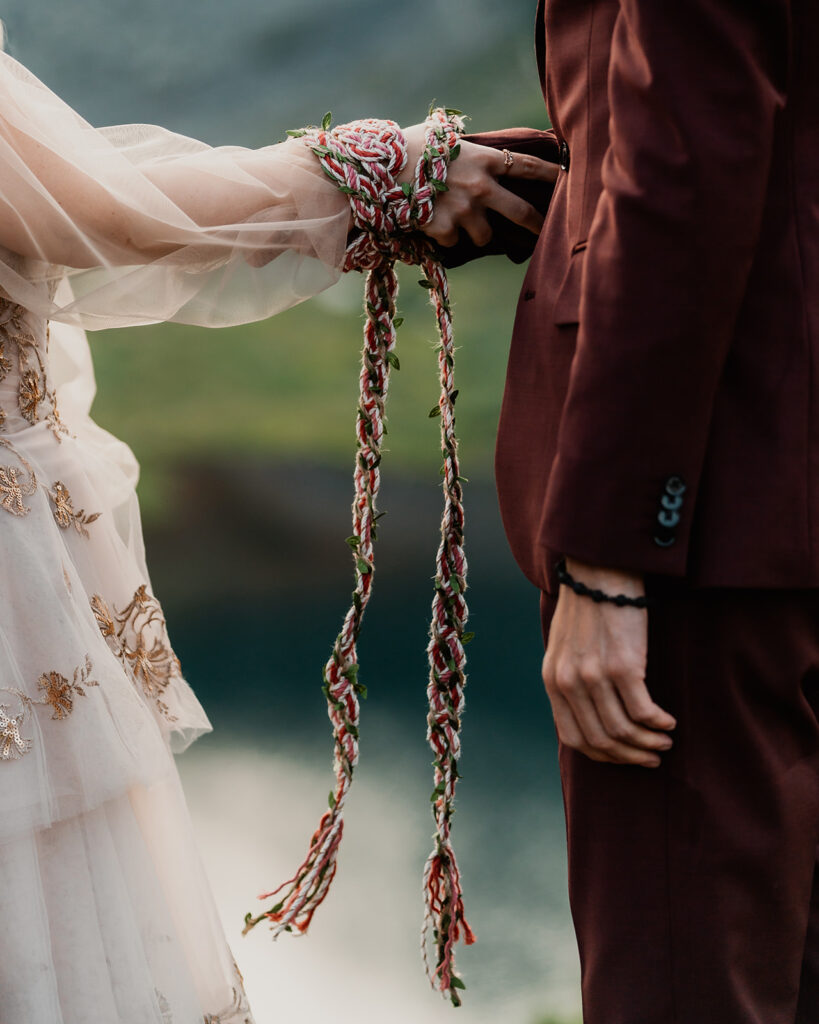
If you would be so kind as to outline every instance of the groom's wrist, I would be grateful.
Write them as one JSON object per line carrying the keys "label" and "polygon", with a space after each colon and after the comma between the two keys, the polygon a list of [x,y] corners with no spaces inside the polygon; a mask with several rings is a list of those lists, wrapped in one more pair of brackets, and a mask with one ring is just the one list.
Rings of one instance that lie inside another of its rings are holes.
{"label": "groom's wrist", "polygon": [[638,596],[645,593],[644,575],[639,572],[589,564],[567,555],[565,559],[568,571],[578,580],[590,587],[597,588],[607,592],[613,592],[624,593],[630,596]]}

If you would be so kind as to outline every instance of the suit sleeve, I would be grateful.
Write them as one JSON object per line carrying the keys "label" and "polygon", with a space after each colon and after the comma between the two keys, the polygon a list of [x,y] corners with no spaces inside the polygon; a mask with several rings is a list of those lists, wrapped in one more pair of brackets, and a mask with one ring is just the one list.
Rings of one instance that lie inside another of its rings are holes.
{"label": "suit sleeve", "polygon": [[684,576],[691,524],[718,382],[726,360],[758,240],[773,150],[774,125],[784,105],[788,62],[789,0],[744,5],[737,0],[693,0],[669,4],[648,0],[621,0],[612,39],[609,69],[609,144],[602,166],[602,188],[591,226],[582,269],[577,341],[541,525],[542,541],[549,548],[595,565]]}
{"label": "suit sleeve", "polygon": [[[477,246],[463,229],[455,246],[438,246],[438,255],[445,267],[452,269],[484,255],[507,255],[514,263],[521,263],[530,257],[538,238],[533,233],[490,210],[487,218],[494,231],[488,246]],[[465,140],[500,150],[507,149],[512,153],[526,153],[555,163],[559,162],[559,145],[554,131],[523,128],[511,128],[506,130],[466,135]],[[534,206],[545,216],[554,187],[552,183],[507,177],[503,181],[504,186]]]}

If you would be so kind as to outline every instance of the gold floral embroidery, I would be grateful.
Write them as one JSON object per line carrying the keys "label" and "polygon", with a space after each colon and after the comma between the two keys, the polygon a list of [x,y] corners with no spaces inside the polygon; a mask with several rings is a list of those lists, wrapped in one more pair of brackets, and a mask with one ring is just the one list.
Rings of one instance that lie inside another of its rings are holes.
{"label": "gold floral embroidery", "polygon": [[82,508],[79,512],[74,510],[69,491],[61,481],[56,481],[53,486],[53,490],[46,489],[54,504],[54,517],[57,523],[61,528],[66,529],[73,525],[79,533],[86,537],[89,536],[86,526],[95,521],[102,514],[97,512],[87,516]]}
{"label": "gold floral embroidery", "polygon": [[116,637],[116,627],[113,619],[105,602],[100,596],[95,594],[91,599],[91,605],[98,624],[103,636],[107,639]]}
{"label": "gold floral embroidery", "polygon": [[[0,760],[12,760],[21,757],[30,749],[32,740],[22,738],[20,730],[26,716],[26,707],[21,699],[21,710],[19,714],[13,717],[8,714],[9,706],[0,702]],[[7,690],[25,698],[21,691]]]}
{"label": "gold floral embroidery", "polygon": [[21,727],[36,705],[52,707],[52,719],[63,720],[73,712],[75,695],[86,696],[85,687],[99,686],[98,682],[89,678],[92,667],[90,659],[86,654],[84,666],[75,669],[72,682],[56,671],[44,673],[38,681],[38,687],[46,691],[42,699],[34,699],[18,688],[0,688],[0,692],[12,694],[19,700],[19,712],[12,716],[8,704],[0,703],[0,760],[8,761],[18,759],[31,750],[32,740],[21,733]]}
{"label": "gold floral embroidery", "polygon": [[0,444],[13,452],[28,475],[28,482],[21,482],[18,478],[18,468],[10,466],[0,466],[0,506],[13,515],[20,516],[26,516],[30,510],[23,502],[23,497],[33,494],[36,489],[36,479],[33,470],[28,462],[14,447],[9,441],[0,438]]}
{"label": "gold floral embroidery", "polygon": [[113,651],[130,670],[133,677],[146,695],[152,698],[159,711],[171,722],[176,721],[162,695],[174,678],[181,678],[181,665],[170,645],[165,622],[159,603],[147,589],[147,584],[142,584],[135,593],[130,603],[120,611],[115,608],[111,610],[101,595],[95,594],[91,599],[91,605],[102,634]]}
{"label": "gold floral embroidery", "polygon": [[87,655],[85,665],[74,670],[73,680],[69,682],[67,678],[55,671],[43,674],[38,681],[38,688],[45,690],[44,702],[49,704],[53,709],[52,719],[62,719],[68,716],[73,709],[73,700],[75,695],[85,696],[86,694],[81,684],[84,683],[88,686],[99,686],[98,682],[90,679],[91,664]]}
{"label": "gold floral embroidery", "polygon": [[38,406],[43,400],[44,396],[37,373],[30,368],[22,374],[18,394],[18,399],[21,412],[27,421],[32,424],[36,423],[38,418],[37,413]]}
{"label": "gold floral embroidery", "polygon": [[6,357],[5,352],[4,342],[0,339],[0,382],[4,379],[12,369],[12,362]]}
{"label": "gold floral embroidery", "polygon": [[[55,389],[49,389],[46,368],[46,360],[43,347],[23,321],[25,308],[0,295],[0,381],[12,371],[13,364],[4,351],[6,342],[16,351],[19,377],[18,392],[18,403],[21,414],[32,425],[43,418],[57,440],[62,441],[62,435],[68,433],[68,429],[61,421],[57,407]],[[0,430],[5,426],[6,410],[0,410]],[[46,324],[45,352],[47,351],[51,325]],[[40,415],[40,405],[47,407],[48,411],[44,417]]]}

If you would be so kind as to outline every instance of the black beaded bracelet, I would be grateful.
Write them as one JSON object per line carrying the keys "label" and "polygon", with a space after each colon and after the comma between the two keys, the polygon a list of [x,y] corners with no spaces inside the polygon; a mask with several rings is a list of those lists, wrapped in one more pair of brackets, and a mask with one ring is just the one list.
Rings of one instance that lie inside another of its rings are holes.
{"label": "black beaded bracelet", "polygon": [[566,567],[565,557],[561,557],[555,564],[559,582],[567,585],[579,595],[591,597],[596,602],[608,601],[620,606],[628,605],[642,608],[649,606],[650,600],[645,596],[632,597],[624,594],[611,595],[597,588],[590,588],[584,583],[574,578]]}

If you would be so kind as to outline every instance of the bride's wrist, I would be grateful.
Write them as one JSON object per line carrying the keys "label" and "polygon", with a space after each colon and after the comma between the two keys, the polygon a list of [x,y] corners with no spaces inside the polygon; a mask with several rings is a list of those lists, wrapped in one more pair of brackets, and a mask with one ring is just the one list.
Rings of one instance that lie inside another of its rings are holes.
{"label": "bride's wrist", "polygon": [[407,153],[407,160],[401,172],[395,176],[398,183],[402,183],[414,181],[415,169],[426,145],[425,139],[426,128],[423,122],[401,129],[406,141]]}

